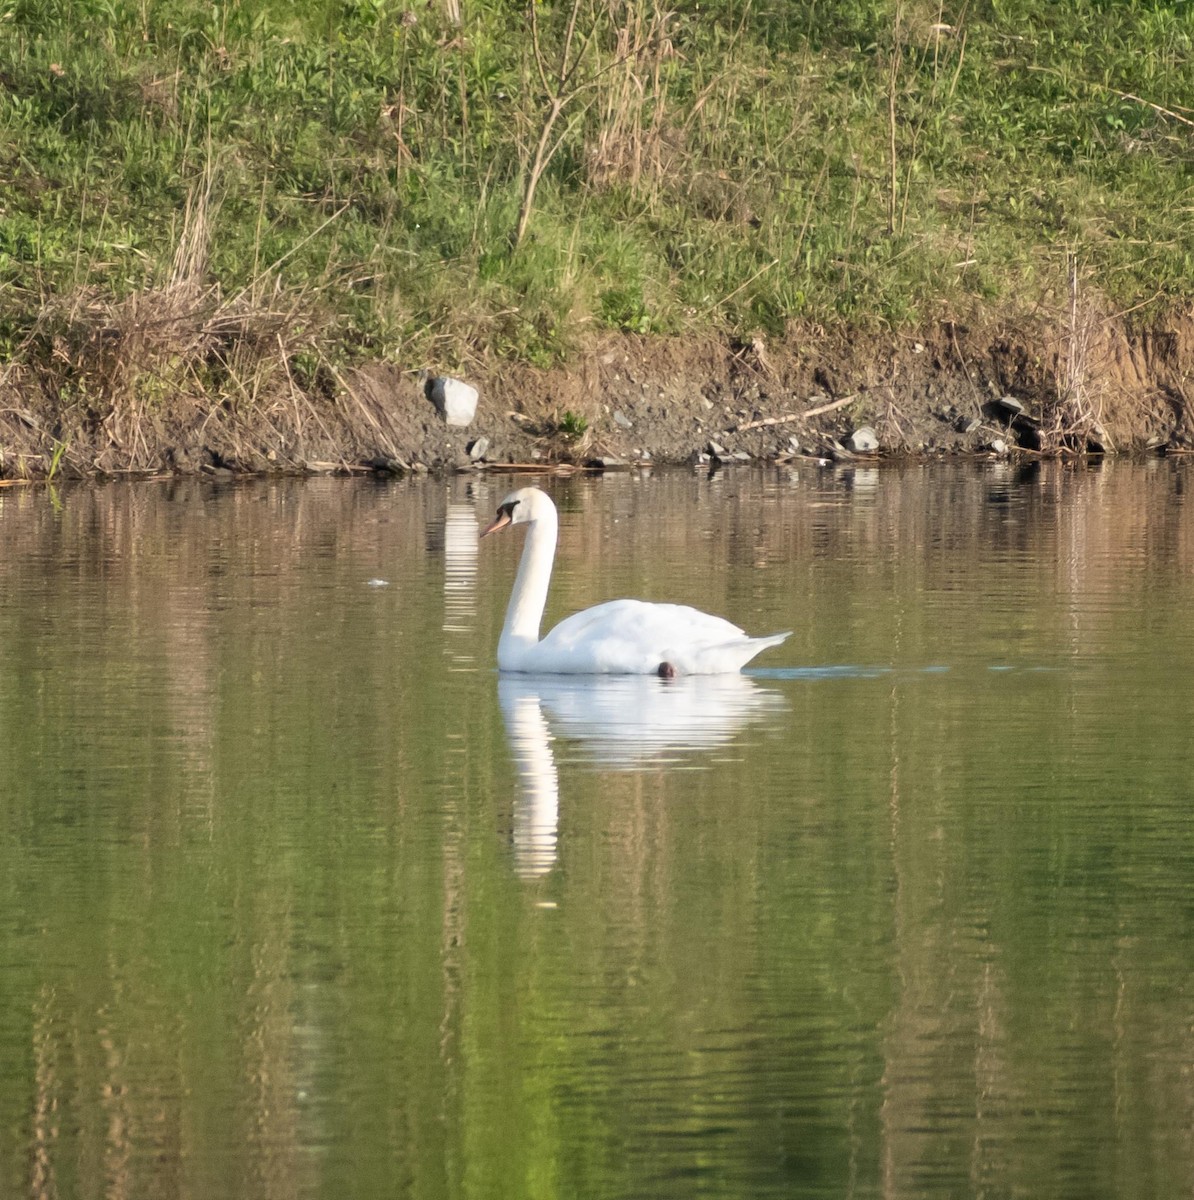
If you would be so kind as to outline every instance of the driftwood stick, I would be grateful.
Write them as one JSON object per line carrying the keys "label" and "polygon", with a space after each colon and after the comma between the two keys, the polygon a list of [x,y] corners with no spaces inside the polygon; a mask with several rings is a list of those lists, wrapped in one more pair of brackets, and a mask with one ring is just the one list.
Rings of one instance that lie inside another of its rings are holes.
{"label": "driftwood stick", "polygon": [[733,432],[742,432],[805,419],[824,414],[841,408],[851,403],[857,399],[857,393],[839,399],[813,408],[801,413],[760,419],[737,426]]}
{"label": "driftwood stick", "polygon": [[600,471],[600,468],[568,463],[555,463],[548,461],[523,463],[509,462],[482,462],[475,464],[478,468],[487,472],[541,474],[570,474],[580,472]]}

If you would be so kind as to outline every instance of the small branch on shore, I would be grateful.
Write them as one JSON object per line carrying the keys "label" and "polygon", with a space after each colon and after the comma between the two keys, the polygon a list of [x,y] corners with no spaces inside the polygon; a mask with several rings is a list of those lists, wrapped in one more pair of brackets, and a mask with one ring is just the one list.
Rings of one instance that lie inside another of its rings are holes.
{"label": "small branch on shore", "polygon": [[710,304],[697,315],[702,317],[706,316],[720,306],[724,304],[748,287],[768,271],[780,263],[780,259],[776,258],[767,263],[748,279],[718,300]]}
{"label": "small branch on shore", "polygon": [[769,427],[794,421],[803,420],[837,410],[859,399],[857,394],[852,394],[834,401],[813,408],[801,413],[761,419],[742,424],[726,433],[740,433],[759,428]]}
{"label": "small branch on shore", "polygon": [[570,463],[554,463],[545,461],[528,463],[510,462],[477,463],[476,467],[487,472],[568,475],[584,472],[599,472],[602,468]]}

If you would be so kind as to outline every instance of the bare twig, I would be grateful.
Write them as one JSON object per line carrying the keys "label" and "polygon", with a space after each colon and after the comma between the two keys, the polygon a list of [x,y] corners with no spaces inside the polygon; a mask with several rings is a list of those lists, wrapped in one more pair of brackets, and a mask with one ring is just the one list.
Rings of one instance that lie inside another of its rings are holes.
{"label": "bare twig", "polygon": [[553,133],[562,114],[585,92],[595,88],[605,75],[641,53],[647,43],[637,38],[609,61],[596,67],[581,77],[581,69],[590,56],[589,51],[596,43],[601,17],[596,14],[574,50],[580,23],[582,0],[573,0],[557,68],[549,73],[539,34],[535,2],[531,1],[530,7],[533,56],[540,81],[548,98],[542,114],[538,139],[522,187],[519,210],[511,240],[512,247],[517,249],[524,239],[532,216],[536,191],[544,173],[572,128],[572,124],[552,142]]}
{"label": "bare twig", "polygon": [[1119,92],[1114,89],[1103,88],[1123,100],[1139,104],[1151,109],[1158,114],[1179,122],[1194,129],[1194,120],[1181,115],[1173,110],[1144,99],[1131,93]]}
{"label": "bare twig", "polygon": [[721,298],[708,305],[699,315],[704,316],[728,301],[751,284],[769,270],[778,265],[780,259],[776,258],[766,264],[744,282]]}
{"label": "bare twig", "polygon": [[737,426],[734,431],[739,433],[759,428],[769,427],[794,421],[803,420],[837,410],[848,405],[858,399],[857,394],[852,394],[834,401],[818,406],[800,413],[760,419]]}
{"label": "bare twig", "polygon": [[896,215],[898,199],[897,109],[896,101],[902,46],[902,4],[897,3],[893,19],[892,44],[889,62],[887,103],[888,111],[889,158],[889,187],[887,232],[889,236],[896,232]]}

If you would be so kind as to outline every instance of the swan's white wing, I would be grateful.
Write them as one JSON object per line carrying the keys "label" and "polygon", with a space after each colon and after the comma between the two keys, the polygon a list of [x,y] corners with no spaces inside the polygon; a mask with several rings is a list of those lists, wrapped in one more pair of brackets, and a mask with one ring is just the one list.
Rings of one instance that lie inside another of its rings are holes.
{"label": "swan's white wing", "polygon": [[712,674],[739,670],[742,665],[767,645],[776,644],[776,638],[751,638],[729,621],[683,605],[650,603],[636,600],[616,600],[587,609],[563,620],[535,647],[525,669],[551,673],[654,674],[665,661],[682,674]]}

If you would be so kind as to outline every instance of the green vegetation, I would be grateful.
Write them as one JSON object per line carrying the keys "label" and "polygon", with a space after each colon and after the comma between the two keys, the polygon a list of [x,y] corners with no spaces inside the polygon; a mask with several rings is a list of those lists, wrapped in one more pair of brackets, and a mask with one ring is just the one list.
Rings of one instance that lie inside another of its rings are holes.
{"label": "green vegetation", "polygon": [[564,437],[574,439],[583,436],[588,428],[588,423],[585,418],[567,409],[557,421],[556,431]]}
{"label": "green vegetation", "polygon": [[665,334],[716,326],[738,335],[780,332],[792,321],[912,324],[992,306],[1004,314],[1063,313],[1074,262],[1083,287],[1123,309],[1190,295],[1194,273],[1192,158],[1194,75],[1194,3],[1093,0],[1044,5],[1028,0],[572,0],[462,0],[459,26],[440,0],[308,0],[214,5],[187,0],[7,0],[0,20],[0,359],[53,379],[60,398],[88,405],[92,392],[126,392],[147,403],[177,384],[232,391],[266,361],[307,387],[357,356],[454,365],[483,354],[542,363],[568,356],[595,327]]}

